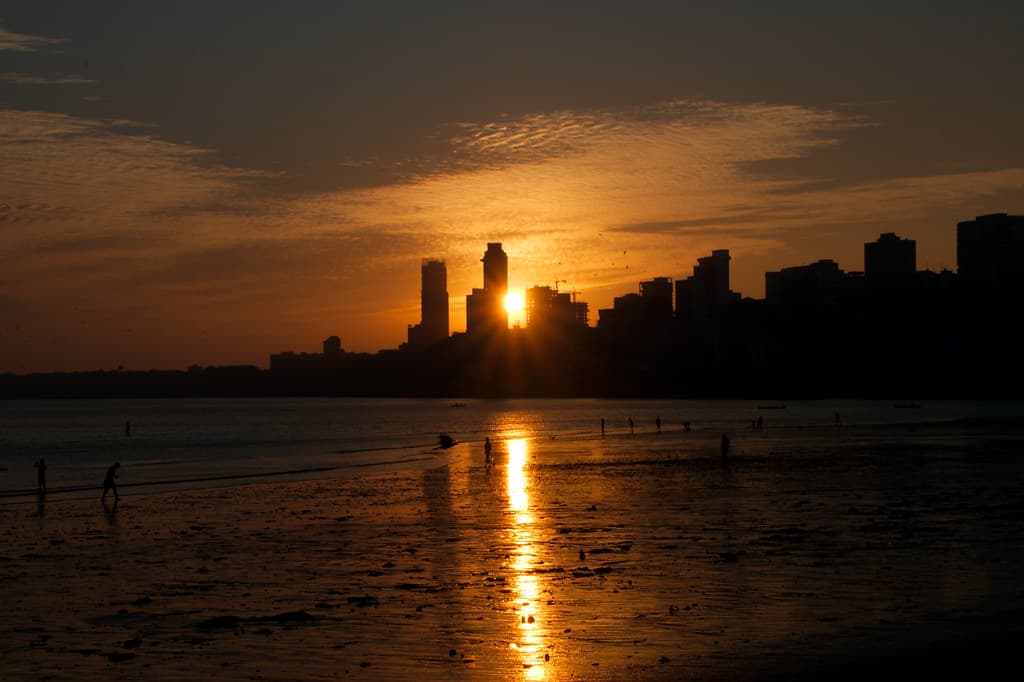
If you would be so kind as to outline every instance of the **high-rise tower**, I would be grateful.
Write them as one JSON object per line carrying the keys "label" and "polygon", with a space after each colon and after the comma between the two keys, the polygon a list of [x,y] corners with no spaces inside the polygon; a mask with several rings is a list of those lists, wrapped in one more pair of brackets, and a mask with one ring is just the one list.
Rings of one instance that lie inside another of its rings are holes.
{"label": "high-rise tower", "polygon": [[486,251],[482,259],[484,275],[483,289],[476,289],[466,298],[467,332],[473,333],[508,329],[508,316],[505,306],[505,299],[508,289],[508,258],[500,243],[488,243]]}
{"label": "high-rise tower", "polygon": [[421,287],[422,343],[431,344],[447,339],[449,332],[449,313],[446,266],[443,260],[424,260],[421,269]]}
{"label": "high-rise tower", "polygon": [[488,243],[486,252],[481,260],[484,271],[484,290],[500,298],[503,303],[508,287],[508,258],[502,247],[501,243]]}

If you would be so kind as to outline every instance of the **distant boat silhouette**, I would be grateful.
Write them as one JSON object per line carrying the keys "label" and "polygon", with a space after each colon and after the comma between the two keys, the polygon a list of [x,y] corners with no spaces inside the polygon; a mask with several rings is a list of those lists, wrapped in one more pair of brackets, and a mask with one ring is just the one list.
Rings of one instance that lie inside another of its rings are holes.
{"label": "distant boat silhouette", "polygon": [[898,403],[894,404],[894,408],[921,408],[920,404],[913,402],[905,402],[903,403]]}
{"label": "distant boat silhouette", "polygon": [[450,407],[457,408],[462,407],[466,407],[468,403],[462,402],[454,402],[450,404]]}
{"label": "distant boat silhouette", "polygon": [[786,409],[788,406],[784,404],[779,404],[777,405],[758,405],[757,408],[761,410],[765,410]]}

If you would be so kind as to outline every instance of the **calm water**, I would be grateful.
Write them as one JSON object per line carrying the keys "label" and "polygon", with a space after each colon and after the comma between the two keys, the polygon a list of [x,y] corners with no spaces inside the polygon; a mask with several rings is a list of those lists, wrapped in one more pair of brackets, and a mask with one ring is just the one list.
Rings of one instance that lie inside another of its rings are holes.
{"label": "calm water", "polygon": [[[787,401],[785,409],[758,409],[783,404],[777,401],[653,401],[551,400],[468,401],[456,408],[447,400],[348,399],[281,399],[0,401],[0,501],[16,502],[35,489],[35,460],[47,459],[50,495],[85,496],[97,489],[107,466],[116,460],[122,462],[121,483],[124,492],[227,484],[266,476],[291,477],[334,476],[399,467],[430,467],[444,462],[445,454],[434,449],[441,431],[463,442],[478,443],[485,435],[578,440],[583,454],[588,440],[600,437],[600,419],[605,418],[608,437],[623,437],[629,433],[628,419],[633,418],[638,436],[635,449],[641,451],[652,442],[655,418],[661,416],[664,431],[678,438],[684,421],[691,422],[692,433],[678,440],[679,455],[707,450],[724,431],[738,444],[766,452],[795,447],[826,452],[836,433],[868,443],[915,440],[951,444],[1024,426],[1024,402],[926,402],[915,408],[898,408],[895,401]],[[766,428],[752,439],[751,420],[762,417]],[[835,412],[841,413],[842,429],[835,429]],[[131,423],[131,437],[125,435],[125,421]]]}

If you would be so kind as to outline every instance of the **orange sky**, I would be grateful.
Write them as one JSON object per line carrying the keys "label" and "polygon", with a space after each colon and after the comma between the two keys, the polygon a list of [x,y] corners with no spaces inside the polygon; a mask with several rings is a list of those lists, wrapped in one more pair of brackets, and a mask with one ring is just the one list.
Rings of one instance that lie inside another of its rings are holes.
{"label": "orange sky", "polygon": [[[698,36],[691,23],[666,24],[644,14],[624,22],[613,9],[597,4],[590,22],[555,13],[541,32],[527,12],[503,17],[454,6],[446,17],[411,17],[397,29],[373,10],[322,6],[320,18],[285,15],[259,3],[245,32],[232,32],[228,9],[189,9],[209,14],[197,29],[185,10],[164,8],[151,17],[116,2],[96,15],[54,16],[23,7],[0,18],[0,236],[5,264],[0,280],[0,372],[109,368],[180,368],[193,364],[265,364],[272,351],[317,350],[322,339],[336,333],[347,350],[374,351],[404,342],[407,324],[419,322],[419,263],[426,256],[447,260],[453,332],[464,328],[464,296],[483,281],[479,261],[488,241],[504,243],[513,288],[563,281],[596,311],[653,276],[683,277],[713,248],[731,249],[734,291],[760,298],[765,271],[831,257],[847,270],[862,270],[862,244],[889,230],[918,241],[918,268],[955,268],[955,223],[985,212],[1024,213],[1024,144],[1018,130],[1024,103],[1013,77],[1022,62],[1020,41],[1002,41],[986,53],[943,57],[942,42],[990,24],[1010,32],[1021,26],[1021,11],[1008,3],[999,22],[984,14],[937,14],[923,25],[897,11],[880,25],[865,16],[767,16],[763,33],[742,22],[751,53],[722,56],[711,36]],[[713,35],[728,36],[729,18],[709,9],[703,26]],[[516,28],[534,36],[529,52],[513,39]],[[834,31],[827,46],[809,39],[824,27]],[[328,29],[349,30],[359,24],[346,43]],[[468,60],[455,47],[487,56]],[[814,64],[831,58],[829,74]]]}

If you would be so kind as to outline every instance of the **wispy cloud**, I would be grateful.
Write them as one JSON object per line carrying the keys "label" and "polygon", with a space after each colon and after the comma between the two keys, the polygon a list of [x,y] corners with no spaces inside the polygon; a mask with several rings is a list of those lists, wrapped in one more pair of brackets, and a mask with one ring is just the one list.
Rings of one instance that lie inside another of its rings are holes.
{"label": "wispy cloud", "polygon": [[[461,291],[477,285],[479,252],[483,242],[500,240],[514,257],[513,277],[522,285],[567,278],[579,289],[605,291],[632,287],[641,276],[686,274],[696,258],[712,248],[729,248],[738,256],[789,252],[787,259],[799,258],[806,237],[842,225],[877,223],[891,230],[894,223],[943,206],[952,208],[980,198],[1024,189],[1024,168],[1004,168],[962,173],[937,173],[891,178],[880,167],[877,180],[857,183],[790,170],[783,178],[770,173],[775,160],[792,160],[791,169],[822,151],[842,152],[846,134],[876,124],[853,109],[769,104],[738,104],[699,100],[679,100],[623,111],[562,111],[455,124],[449,130],[447,154],[432,165],[426,164],[403,182],[367,190],[327,193],[308,199],[305,208],[339,221],[320,220],[322,228],[357,230],[368,224],[377,232],[419,233],[465,267],[450,268],[451,289]],[[762,278],[758,272],[747,279],[747,285]]]}
{"label": "wispy cloud", "polygon": [[50,77],[44,76],[36,76],[27,74],[12,72],[0,72],[0,81],[23,85],[87,85],[96,84],[95,80],[85,78],[79,75],[70,75]]}
{"label": "wispy cloud", "polygon": [[81,226],[88,225],[123,231],[157,229],[153,215],[183,206],[220,203],[232,197],[244,181],[265,176],[261,173],[217,164],[210,150],[161,140],[143,127],[125,121],[89,120],[64,114],[0,109],[0,147],[4,149],[5,162],[0,169],[0,188],[8,199],[0,215],[3,224]]}
{"label": "wispy cloud", "polygon": [[[341,333],[346,347],[365,350],[397,345],[407,324],[417,322],[418,264],[423,256],[447,258],[454,330],[461,326],[460,298],[480,282],[480,257],[486,241],[504,241],[514,287],[565,280],[597,309],[651,275],[685,276],[697,258],[714,248],[730,248],[734,257],[734,286],[757,295],[764,269],[835,255],[804,243],[856,223],[884,226],[886,231],[941,206],[949,211],[948,234],[967,203],[1024,190],[1024,167],[992,168],[970,172],[931,172],[855,182],[800,171],[802,161],[823,151],[842,154],[846,135],[873,123],[846,109],[681,100],[627,110],[562,111],[453,124],[438,131],[430,154],[402,163],[389,185],[301,194],[273,173],[224,165],[213,150],[161,139],[159,130],[130,121],[96,120],[38,111],[0,110],[0,144],[6,160],[0,168],[0,255],[6,260],[0,283],[13,299],[70,317],[80,308],[102,311],[102,339],[121,338],[127,321],[145,316],[154,330],[217,327],[227,359],[237,343],[261,352],[296,346],[285,340]],[[337,163],[358,171],[384,163],[378,158],[345,158]],[[210,342],[198,332],[182,332],[178,343],[199,349]],[[791,160],[783,177],[769,171],[778,159]],[[186,359],[216,362],[215,353]]]}
{"label": "wispy cloud", "polygon": [[36,36],[27,34],[23,34],[11,31],[0,26],[0,51],[21,52],[34,52],[46,47],[63,43],[65,39],[52,37]]}

